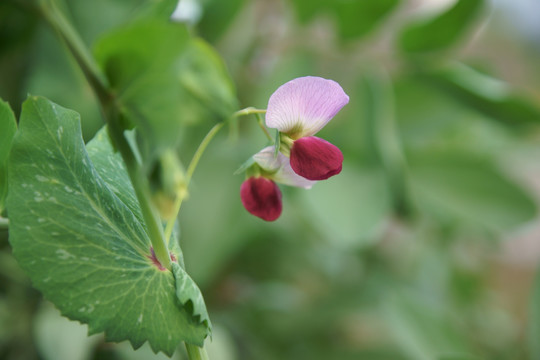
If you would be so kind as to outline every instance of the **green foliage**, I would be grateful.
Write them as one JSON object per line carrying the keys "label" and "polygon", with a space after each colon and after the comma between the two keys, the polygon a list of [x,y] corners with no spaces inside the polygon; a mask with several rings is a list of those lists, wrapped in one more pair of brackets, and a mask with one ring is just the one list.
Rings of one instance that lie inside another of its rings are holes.
{"label": "green foliage", "polygon": [[95,56],[107,77],[128,123],[123,126],[127,127],[136,126],[143,137],[138,137],[139,144],[143,157],[151,161],[166,149],[177,147],[187,125],[197,123],[206,118],[222,119],[230,115],[237,105],[233,85],[221,60],[210,47],[201,40],[189,38],[187,31],[183,25],[157,20],[148,20],[144,19],[121,28],[102,37],[95,46]]}
{"label": "green foliage", "polygon": [[126,26],[104,36],[95,45],[95,55],[120,103],[129,123],[125,127],[136,126],[145,136],[144,142],[141,146],[144,157],[154,157],[166,148],[177,147],[180,133],[186,122],[193,121],[181,100],[184,94],[176,72],[176,63],[185,50],[189,39],[186,29],[182,25],[153,20],[146,20]]}
{"label": "green foliage", "polygon": [[17,125],[15,117],[8,103],[3,101],[0,98],[0,215],[2,214],[5,208],[5,200],[8,192],[7,171],[7,163],[13,137],[17,130]]}
{"label": "green foliage", "polygon": [[204,16],[198,24],[197,27],[202,37],[212,42],[218,40],[225,32],[227,28],[234,19],[237,13],[241,10],[245,3],[245,0],[230,0],[226,2],[219,0],[201,0]]}
{"label": "green foliage", "polygon": [[425,80],[429,83],[454,97],[458,100],[479,111],[491,118],[512,126],[536,124],[540,122],[540,108],[526,97],[516,93],[509,84],[502,81],[481,73],[463,64],[457,63],[439,70],[433,71],[426,75]]}
{"label": "green foliage", "polygon": [[535,277],[534,288],[530,301],[529,306],[530,315],[528,325],[528,341],[529,359],[535,359],[540,357],[540,344],[538,340],[540,337],[540,277],[538,272]]}
{"label": "green foliage", "polygon": [[[305,204],[305,212],[315,219],[314,223],[319,231],[332,241],[336,246],[351,247],[362,245],[367,246],[379,230],[381,225],[391,212],[391,200],[390,195],[383,172],[378,168],[367,168],[360,170],[354,168],[344,169],[342,175],[324,183],[319,184],[308,192],[302,193],[302,199]],[[345,192],[336,192],[335,188],[346,188],[351,190]],[[339,209],[339,211],[328,213],[326,209]]]}
{"label": "green foliage", "polygon": [[469,154],[461,154],[457,151],[445,152],[430,151],[421,155],[410,154],[409,160],[412,185],[419,205],[426,213],[441,216],[441,220],[457,219],[461,223],[477,224],[490,230],[499,231],[507,231],[525,222],[532,220],[537,213],[536,206],[528,194],[508,179],[494,166],[484,159],[478,159]]}
{"label": "green foliage", "polygon": [[[152,262],[150,244],[144,225],[140,221],[140,215],[120,159],[113,153],[106,136],[100,135],[88,146],[92,157],[87,154],[82,141],[78,114],[38,97],[31,97],[24,103],[19,132],[14,139],[9,169],[11,187],[7,203],[10,210],[10,239],[15,257],[31,278],[34,285],[67,316],[88,324],[90,333],[105,332],[109,341],[129,340],[136,349],[147,340],[154,351],[162,351],[171,356],[181,341],[201,345],[209,330],[204,304],[196,286],[188,277],[182,275],[182,285],[190,292],[181,299],[175,296],[178,291],[175,278],[170,271],[162,271]],[[170,251],[177,258],[181,255],[175,241],[171,241]],[[176,269],[176,279],[183,272]],[[187,301],[191,301],[193,306],[186,306]]]}
{"label": "green foliage", "polygon": [[[531,282],[536,252],[513,235],[536,238],[537,192],[523,184],[536,183],[538,147],[538,54],[501,17],[493,16],[473,38],[472,27],[481,18],[484,1],[465,0],[424,21],[411,16],[417,2],[390,0],[197,1],[202,6],[201,21],[186,26],[168,21],[175,0],[68,0],[63,10],[87,46],[94,44],[96,59],[112,89],[105,108],[120,111],[126,136],[148,179],[150,192],[171,190],[168,205],[174,204],[179,177],[214,121],[226,119],[238,109],[237,88],[241,105],[264,108],[273,90],[297,76],[314,75],[339,81],[351,101],[320,134],[341,149],[345,158],[342,174],[306,190],[281,186],[284,204],[281,219],[268,225],[249,215],[242,207],[237,191],[244,177],[231,174],[267,140],[251,117],[242,117],[232,137],[219,134],[209,146],[194,173],[169,248],[175,259],[171,271],[159,271],[151,260],[150,241],[138,201],[120,155],[112,150],[106,126],[84,147],[75,113],[40,98],[28,99],[10,163],[7,218],[0,219],[0,359],[164,359],[166,354],[152,354],[152,349],[172,353],[182,339],[199,344],[210,332],[209,316],[195,281],[209,300],[213,341],[206,344],[211,359],[228,360],[320,359],[429,360],[522,360],[539,357],[539,285]],[[37,15],[20,6],[21,0],[8,0],[0,5],[2,47],[0,51],[1,93],[18,115],[21,95],[38,93],[82,114],[84,139],[90,139],[103,124],[98,101],[72,58],[64,53],[54,33],[38,26]],[[87,326],[61,319],[26,277],[67,316],[88,323],[91,331],[107,333],[86,338]],[[129,343],[107,343],[130,338],[136,347],[149,340],[135,352]],[[464,63],[489,70],[490,77]],[[173,359],[186,359],[181,347]],[[181,233],[182,251],[174,240]],[[531,295],[526,317],[526,293]]]}
{"label": "green foliage", "polygon": [[423,20],[409,24],[403,30],[399,39],[399,45],[402,50],[408,53],[420,53],[431,52],[445,49],[459,40],[471,24],[477,17],[483,6],[484,0],[458,0],[452,7],[435,17],[427,20]]}
{"label": "green foliage", "polygon": [[421,360],[442,359],[455,355],[463,354],[463,358],[472,352],[464,335],[454,323],[450,321],[452,314],[440,304],[428,302],[420,296],[404,292],[384,301],[385,313],[391,326],[393,335],[407,354],[409,358]]}
{"label": "green foliage", "polygon": [[381,0],[375,1],[355,0],[351,1],[347,0],[318,0],[314,1],[306,0],[291,0],[299,20],[304,23],[308,22],[318,15],[323,14],[330,14],[334,17],[338,32],[342,39],[348,40],[358,38],[368,34],[399,4],[399,0]]}

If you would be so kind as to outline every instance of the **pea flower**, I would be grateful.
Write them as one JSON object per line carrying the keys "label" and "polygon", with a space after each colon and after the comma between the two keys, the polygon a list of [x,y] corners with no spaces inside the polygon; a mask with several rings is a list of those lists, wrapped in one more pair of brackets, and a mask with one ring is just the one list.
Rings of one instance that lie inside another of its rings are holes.
{"label": "pea flower", "polygon": [[306,179],[296,174],[292,169],[287,158],[281,152],[275,157],[273,145],[263,149],[252,157],[253,163],[247,170],[248,177],[242,184],[240,190],[240,195],[242,203],[248,212],[266,221],[274,221],[281,215],[282,209],[282,195],[280,190],[276,183],[306,188],[310,188],[315,182]]}
{"label": "pea flower", "polygon": [[279,87],[271,96],[269,100],[266,115],[266,125],[270,128],[275,128],[281,132],[281,142],[280,151],[290,157],[290,165],[295,173],[309,180],[324,180],[341,172],[342,168],[343,156],[340,150],[332,144],[320,138],[313,136],[320,130],[348,103],[349,99],[339,84],[334,81],[316,77],[308,76],[292,80]]}

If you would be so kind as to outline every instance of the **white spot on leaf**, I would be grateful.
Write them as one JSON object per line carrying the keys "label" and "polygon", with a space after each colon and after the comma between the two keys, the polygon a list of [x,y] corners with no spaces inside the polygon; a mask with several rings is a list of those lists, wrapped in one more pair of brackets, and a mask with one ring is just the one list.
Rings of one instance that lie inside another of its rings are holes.
{"label": "white spot on leaf", "polygon": [[56,251],[56,255],[57,253],[59,259],[66,260],[71,258],[75,258],[75,256],[67,251],[63,249],[59,249]]}

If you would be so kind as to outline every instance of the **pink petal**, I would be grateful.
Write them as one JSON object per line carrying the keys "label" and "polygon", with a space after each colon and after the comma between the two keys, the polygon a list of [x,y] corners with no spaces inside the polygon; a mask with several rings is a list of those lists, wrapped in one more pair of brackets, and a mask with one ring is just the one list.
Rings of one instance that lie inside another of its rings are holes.
{"label": "pink petal", "polygon": [[312,187],[316,181],[312,181],[298,175],[294,172],[290,165],[289,159],[280,152],[276,158],[275,155],[275,151],[273,146],[270,146],[263,149],[252,157],[260,167],[266,171],[271,172],[276,172],[270,177],[274,181],[285,185],[301,187],[308,189]]}
{"label": "pink petal", "polygon": [[328,142],[317,137],[304,137],[294,141],[290,154],[290,163],[292,168],[297,174],[310,180],[324,180],[341,172],[342,168],[343,156],[339,148]]}
{"label": "pink petal", "polygon": [[250,177],[241,184],[240,194],[242,203],[248,212],[266,221],[274,221],[279,217],[282,211],[281,192],[278,186],[272,181],[263,177]]}
{"label": "pink petal", "polygon": [[288,82],[278,88],[270,97],[266,114],[266,125],[271,128],[275,128],[294,139],[306,136],[312,136],[327,124],[339,111],[344,106],[348,103],[349,99],[339,84],[334,81],[321,78],[308,76],[295,79]]}

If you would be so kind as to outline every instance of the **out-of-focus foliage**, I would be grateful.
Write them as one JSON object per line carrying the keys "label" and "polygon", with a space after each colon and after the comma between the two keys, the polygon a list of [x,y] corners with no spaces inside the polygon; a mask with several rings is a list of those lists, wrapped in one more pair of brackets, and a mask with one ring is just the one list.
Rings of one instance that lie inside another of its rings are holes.
{"label": "out-of-focus foliage", "polygon": [[[198,112],[211,121],[191,121],[180,144],[179,157],[187,163],[216,116],[224,115],[235,97],[220,72],[212,73],[205,66],[222,62],[204,40],[215,47],[229,69],[242,106],[265,107],[269,96],[279,85],[297,76],[316,75],[338,80],[352,100],[320,134],[341,148],[345,157],[343,173],[306,191],[283,187],[284,211],[278,222],[267,224],[249,215],[240,204],[239,187],[243,178],[231,174],[266,141],[252,119],[240,119],[238,133],[221,134],[209,147],[195,173],[189,197],[180,214],[180,239],[188,269],[204,294],[215,329],[209,351],[211,359],[393,359],[480,359],[515,360],[536,359],[539,355],[539,285],[532,280],[540,257],[537,222],[540,92],[540,45],[519,35],[508,20],[487,1],[445,2],[447,7],[422,13],[429,0],[373,1],[290,0],[286,1],[199,1],[202,18],[186,32],[202,36],[192,60],[178,73],[192,75],[190,101],[212,104]],[[27,92],[39,94],[81,113],[84,139],[90,140],[102,123],[96,102],[84,79],[52,33],[24,5],[25,1],[11,0],[1,3],[0,70],[0,97],[9,101],[16,114]],[[5,231],[0,233],[0,359],[160,359],[145,346],[135,353],[126,344],[110,345],[99,336],[88,339],[70,328],[79,326],[60,319],[33,289],[13,259]],[[110,0],[66,0],[73,21],[89,47],[144,8],[144,1]],[[72,334],[77,350],[50,334]],[[148,106],[143,95],[138,106]]]}
{"label": "out-of-focus foliage", "polygon": [[400,36],[400,45],[402,50],[412,53],[442,50],[456,42],[465,32],[473,21],[475,21],[484,2],[483,0],[457,0],[455,4],[446,11],[435,17],[421,22],[409,24],[402,32]]}
{"label": "out-of-focus foliage", "polygon": [[17,129],[17,124],[13,113],[8,103],[0,100],[0,127],[2,131],[0,134],[0,216],[3,212],[5,208],[4,204],[7,194],[8,187],[7,180],[7,162],[13,137]]}
{"label": "out-of-focus foliage", "polygon": [[304,23],[308,22],[319,15],[332,17],[338,30],[339,35],[345,39],[353,39],[367,34],[391,11],[399,4],[399,0],[359,1],[338,0],[334,1],[322,0],[317,0],[313,1],[307,0],[291,0],[294,6],[299,20]]}

